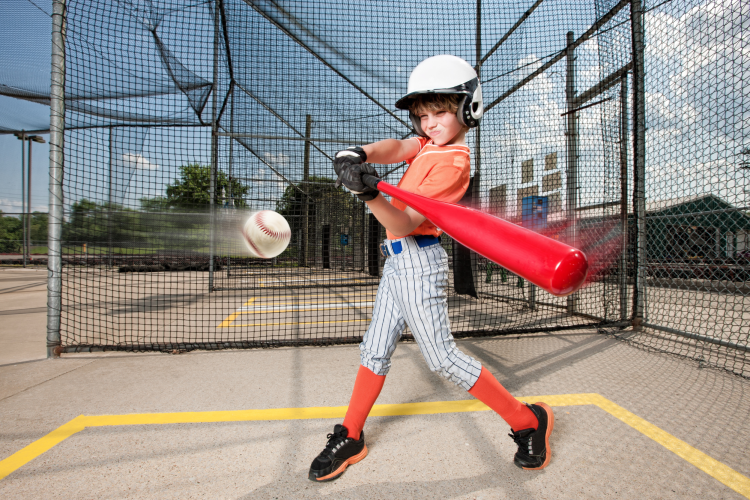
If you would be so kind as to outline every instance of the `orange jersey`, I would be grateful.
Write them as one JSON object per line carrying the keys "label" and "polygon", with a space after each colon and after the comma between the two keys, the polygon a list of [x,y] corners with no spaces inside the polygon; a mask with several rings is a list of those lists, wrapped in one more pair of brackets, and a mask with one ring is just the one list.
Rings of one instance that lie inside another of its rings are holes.
{"label": "orange jersey", "polygon": [[[398,187],[406,191],[440,201],[455,203],[461,199],[469,186],[470,178],[470,149],[464,145],[447,144],[443,146],[434,145],[431,139],[420,137],[415,138],[419,143],[420,149],[415,157],[406,161],[409,166],[399,182]],[[429,235],[438,236],[443,233],[430,220],[425,220],[408,235]],[[391,204],[403,212],[407,205],[392,197]],[[397,239],[390,231],[386,231],[388,239]]]}

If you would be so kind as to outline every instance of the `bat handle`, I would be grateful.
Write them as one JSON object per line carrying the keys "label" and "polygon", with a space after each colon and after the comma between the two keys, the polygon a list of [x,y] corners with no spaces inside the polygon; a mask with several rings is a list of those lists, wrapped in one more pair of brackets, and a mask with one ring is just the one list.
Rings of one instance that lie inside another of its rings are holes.
{"label": "bat handle", "polygon": [[383,180],[379,178],[369,174],[363,174],[362,176],[362,180],[364,184],[373,189],[378,189],[377,187],[379,183]]}

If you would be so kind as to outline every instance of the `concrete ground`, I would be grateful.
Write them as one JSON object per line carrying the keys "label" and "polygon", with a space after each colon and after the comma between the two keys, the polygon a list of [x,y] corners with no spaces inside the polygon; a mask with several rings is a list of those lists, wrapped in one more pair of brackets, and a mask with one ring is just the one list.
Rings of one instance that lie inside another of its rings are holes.
{"label": "concrete ground", "polygon": [[[729,499],[750,497],[750,381],[671,356],[647,352],[589,330],[460,340],[459,347],[482,362],[515,396],[526,397],[597,393],[679,440],[682,457],[664,446],[672,441],[660,434],[648,436],[597,405],[556,406],[551,465],[541,472],[521,471],[512,464],[514,446],[500,417],[489,411],[371,417],[365,429],[370,455],[333,483],[315,484],[307,479],[308,467],[339,419],[213,422],[195,423],[108,426],[85,428],[0,479],[0,498],[536,498],[706,498]],[[51,361],[28,361],[44,356],[44,269],[0,275],[17,281],[0,281],[0,370],[0,461],[7,458],[78,416],[346,406],[359,362],[357,345],[169,354],[78,354]],[[469,394],[428,371],[415,343],[400,344],[378,405],[469,400]]]}
{"label": "concrete ground", "polygon": [[47,288],[47,267],[29,267],[25,268],[8,268],[0,269],[0,366],[25,361],[44,359],[46,355],[46,310]]}

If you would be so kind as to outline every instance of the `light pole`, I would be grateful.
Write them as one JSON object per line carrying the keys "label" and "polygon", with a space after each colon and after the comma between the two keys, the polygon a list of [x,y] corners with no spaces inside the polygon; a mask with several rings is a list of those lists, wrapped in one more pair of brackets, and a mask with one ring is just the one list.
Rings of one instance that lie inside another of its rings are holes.
{"label": "light pole", "polygon": [[[22,253],[23,255],[23,266],[25,269],[27,262],[27,257],[31,261],[31,184],[32,162],[32,142],[45,143],[45,140],[41,136],[35,135],[29,135],[22,131],[14,134],[22,143],[22,201],[21,216],[23,231]],[[25,161],[24,146],[23,141],[28,141],[28,161]],[[24,173],[24,163],[26,163],[26,173]],[[25,182],[28,178],[28,183]]]}

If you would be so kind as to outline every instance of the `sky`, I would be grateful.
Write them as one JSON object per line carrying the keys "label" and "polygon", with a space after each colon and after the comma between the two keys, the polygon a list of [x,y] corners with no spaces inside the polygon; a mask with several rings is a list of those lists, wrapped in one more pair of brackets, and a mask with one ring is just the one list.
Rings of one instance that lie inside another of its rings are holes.
{"label": "sky", "polygon": [[[0,176],[3,180],[0,184],[0,211],[7,212],[21,212],[21,194],[22,188],[21,167],[22,157],[21,146],[22,142],[13,135],[3,134],[0,138]],[[45,144],[33,143],[32,148],[32,211],[47,212],[48,202],[48,192],[49,178],[48,174],[49,160],[49,134],[40,134],[45,140]],[[28,151],[28,141],[23,141],[26,151]]]}

